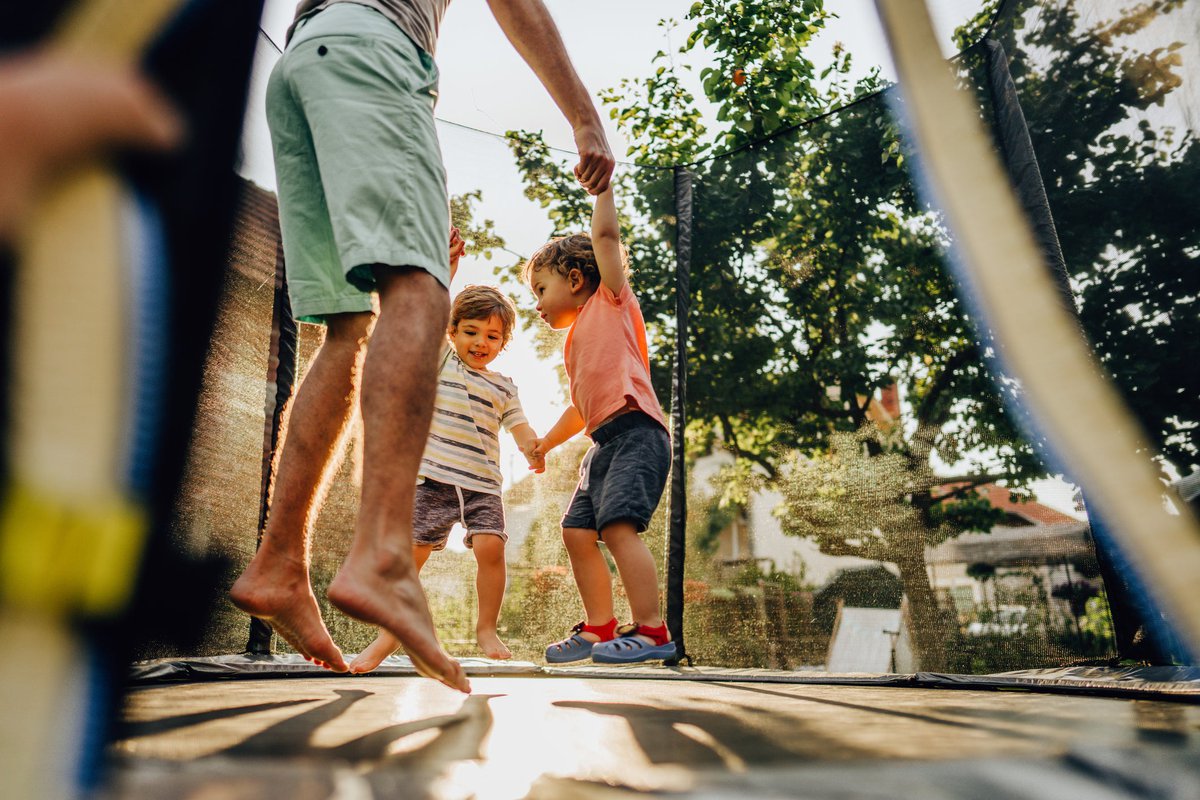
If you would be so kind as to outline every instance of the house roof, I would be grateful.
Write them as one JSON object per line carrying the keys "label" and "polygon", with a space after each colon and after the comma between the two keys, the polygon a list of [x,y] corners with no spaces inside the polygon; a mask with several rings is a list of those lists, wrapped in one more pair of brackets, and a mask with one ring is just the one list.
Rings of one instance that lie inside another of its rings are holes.
{"label": "house roof", "polygon": [[934,548],[927,554],[927,561],[932,564],[962,563],[967,564],[982,562],[1000,566],[1031,566],[1059,562],[1092,555],[1094,551],[1086,523],[1071,519],[1069,523],[1015,527],[998,526],[986,533],[965,533]]}
{"label": "house roof", "polygon": [[[1009,489],[992,483],[985,483],[974,488],[976,492],[987,499],[993,507],[1019,518],[1032,525],[1058,525],[1079,524],[1080,520],[1035,501],[1023,501],[1014,499]],[[933,493],[935,497],[965,485],[961,483],[948,483],[934,489]]]}

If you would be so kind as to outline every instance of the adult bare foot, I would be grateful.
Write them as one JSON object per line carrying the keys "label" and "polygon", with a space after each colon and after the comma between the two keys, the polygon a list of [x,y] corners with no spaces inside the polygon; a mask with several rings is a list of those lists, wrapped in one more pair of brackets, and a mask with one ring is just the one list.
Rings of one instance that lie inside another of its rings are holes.
{"label": "adult bare foot", "polygon": [[399,641],[419,673],[465,693],[470,693],[470,685],[461,665],[447,654],[438,642],[424,593],[410,562],[394,564],[389,570],[377,571],[365,562],[369,557],[356,554],[353,549],[329,587],[328,599],[347,615],[385,630]]}
{"label": "adult bare foot", "polygon": [[500,638],[494,629],[477,629],[477,644],[488,658],[498,660],[504,660],[511,659],[512,653]]}
{"label": "adult bare foot", "polygon": [[349,672],[356,674],[366,673],[376,669],[384,659],[400,648],[400,642],[390,634],[381,630],[374,641],[356,657],[352,660],[349,666]]}
{"label": "adult bare foot", "polygon": [[230,590],[230,598],[238,608],[270,624],[277,633],[304,657],[336,672],[344,672],[348,669],[341,652],[332,639],[321,617],[319,607],[310,585],[307,570],[296,561],[289,561],[267,553],[261,549]]}

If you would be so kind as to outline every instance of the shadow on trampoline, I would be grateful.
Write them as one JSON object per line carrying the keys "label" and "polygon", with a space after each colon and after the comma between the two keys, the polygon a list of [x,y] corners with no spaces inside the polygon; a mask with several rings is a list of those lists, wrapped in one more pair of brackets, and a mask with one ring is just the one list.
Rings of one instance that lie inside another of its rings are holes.
{"label": "shadow on trampoline", "polygon": [[[552,703],[554,707],[586,710],[593,714],[623,718],[628,724],[631,734],[649,762],[654,764],[723,765],[732,771],[744,771],[748,763],[792,762],[811,756],[802,750],[784,746],[775,738],[767,735],[733,713],[691,709],[669,708],[643,704],[559,701]],[[776,723],[786,723],[794,731],[795,717],[755,710],[757,725],[762,726],[765,717]]]}
{"label": "shadow on trampoline", "polygon": [[[460,710],[452,715],[439,716],[402,724],[393,725],[326,751],[329,756],[354,761],[384,759],[388,768],[404,768],[420,764],[426,768],[458,761],[479,760],[483,758],[483,745],[494,725],[494,717],[489,706],[490,700],[501,695],[473,695],[465,699]],[[421,732],[437,730],[437,736],[430,742],[415,749],[389,756],[394,744],[404,738]]]}
{"label": "shadow on trampoline", "polygon": [[126,722],[121,734],[126,738],[146,737],[200,725],[209,722],[266,711],[317,702],[318,698],[310,699],[298,699],[248,705],[170,716],[147,722]]}
{"label": "shadow on trampoline", "polygon": [[[293,758],[329,759],[350,762],[382,762],[390,768],[409,766],[419,761],[424,767],[460,760],[477,760],[483,757],[481,747],[493,725],[493,716],[488,706],[489,701],[498,695],[473,695],[465,699],[459,711],[387,726],[335,746],[321,746],[313,743],[314,737],[320,729],[348,713],[354,705],[376,695],[372,691],[335,689],[336,699],[270,725],[215,755],[246,758],[269,758],[284,753]],[[403,739],[426,732],[436,732],[435,739],[416,748],[396,753],[395,745]],[[300,701],[279,704],[263,704],[269,706],[292,705]]]}
{"label": "shadow on trampoline", "polygon": [[[1003,728],[924,714],[877,707],[803,695],[803,694],[784,692],[739,684],[720,684],[735,690],[765,694],[859,711],[890,716],[932,724],[983,731],[999,736],[1021,738],[1022,734]],[[952,708],[941,707],[943,711],[954,715],[957,711]],[[985,716],[991,713],[984,711],[978,716]],[[1010,719],[1021,715],[1009,714]],[[969,714],[978,710],[968,709]]]}

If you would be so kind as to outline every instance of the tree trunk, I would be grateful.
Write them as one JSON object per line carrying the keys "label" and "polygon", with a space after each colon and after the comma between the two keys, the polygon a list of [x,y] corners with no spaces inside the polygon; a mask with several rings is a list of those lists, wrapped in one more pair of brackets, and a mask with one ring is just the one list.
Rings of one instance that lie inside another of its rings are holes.
{"label": "tree trunk", "polygon": [[944,672],[949,669],[947,653],[950,631],[945,614],[939,607],[927,572],[922,531],[914,531],[903,534],[902,542],[897,542],[895,563],[899,570],[903,589],[907,597],[913,628],[911,632],[922,671]]}

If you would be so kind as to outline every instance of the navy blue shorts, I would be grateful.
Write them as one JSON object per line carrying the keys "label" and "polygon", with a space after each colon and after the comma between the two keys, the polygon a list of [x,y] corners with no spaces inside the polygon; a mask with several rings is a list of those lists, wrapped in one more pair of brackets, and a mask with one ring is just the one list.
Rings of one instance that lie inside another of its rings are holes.
{"label": "navy blue shorts", "polygon": [[633,523],[639,533],[645,531],[664,490],[670,465],[670,443],[668,433],[659,422],[643,412],[635,411],[620,416],[596,429],[592,435],[594,444],[585,457],[580,468],[581,479],[562,520],[562,527],[601,531],[611,523],[625,521]]}

